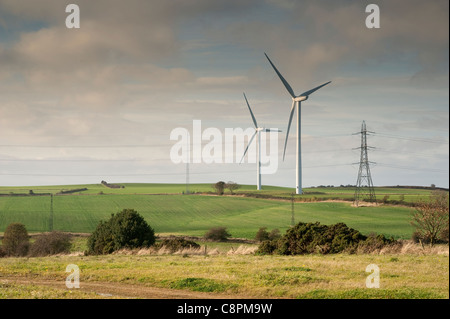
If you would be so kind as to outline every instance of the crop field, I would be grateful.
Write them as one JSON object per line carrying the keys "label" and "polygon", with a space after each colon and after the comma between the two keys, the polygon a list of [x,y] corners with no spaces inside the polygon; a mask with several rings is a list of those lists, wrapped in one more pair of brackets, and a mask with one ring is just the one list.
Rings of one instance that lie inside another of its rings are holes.
{"label": "crop field", "polygon": [[[12,222],[22,222],[30,233],[48,231],[52,222],[54,230],[88,233],[94,230],[98,222],[125,208],[132,208],[138,211],[155,230],[159,234],[169,234],[201,236],[211,227],[225,226],[234,237],[252,239],[260,227],[277,228],[283,233],[291,224],[292,207],[290,189],[278,187],[267,187],[261,192],[256,192],[253,186],[244,186],[233,195],[219,196],[204,193],[212,191],[211,185],[203,184],[190,185],[190,190],[197,193],[190,196],[181,195],[185,185],[167,184],[124,184],[124,188],[112,189],[99,184],[94,185],[43,186],[39,187],[0,187],[0,193],[10,196],[0,196],[0,234]],[[294,221],[313,222],[318,221],[325,224],[343,222],[365,234],[373,232],[404,239],[410,238],[412,231],[409,221],[413,208],[402,206],[382,205],[366,207],[352,207],[350,201],[341,201],[354,195],[352,188],[306,188],[306,195],[296,196],[295,200],[315,199],[310,202],[294,202]],[[426,199],[430,190],[379,188],[378,192],[393,198],[403,195],[405,202]],[[64,195],[56,195],[62,191],[72,190],[87,188],[87,190]],[[41,196],[16,196],[20,194],[29,194],[31,190],[34,195],[49,194]],[[322,201],[328,199],[342,199],[339,201]],[[52,207],[50,194],[54,194]],[[264,195],[270,198],[255,198]]]}

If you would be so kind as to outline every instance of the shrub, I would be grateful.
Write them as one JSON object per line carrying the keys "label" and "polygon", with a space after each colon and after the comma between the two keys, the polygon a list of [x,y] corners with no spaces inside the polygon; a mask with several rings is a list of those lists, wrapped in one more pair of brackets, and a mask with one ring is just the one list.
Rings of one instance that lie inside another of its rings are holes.
{"label": "shrub", "polygon": [[276,240],[282,237],[281,236],[279,229],[274,229],[269,233],[268,238],[270,240]]}
{"label": "shrub", "polygon": [[226,183],[222,181],[220,181],[212,185],[212,186],[215,190],[218,195],[223,195],[224,193],[224,191]]}
{"label": "shrub", "polygon": [[303,223],[301,222],[288,230],[285,235],[278,239],[270,241],[266,241],[258,248],[257,253],[264,254],[269,253],[276,253],[284,255],[293,255],[315,253],[327,254],[332,253],[347,252],[351,253],[355,252],[360,241],[364,241],[366,237],[356,230],[348,227],[342,223],[335,224],[330,226],[322,225],[318,222],[314,223]]}
{"label": "shrub", "polygon": [[27,255],[30,246],[28,233],[24,225],[20,223],[12,223],[7,227],[5,231],[4,236],[2,243],[3,250],[5,255],[10,256],[23,256]]}
{"label": "shrub", "polygon": [[449,243],[449,224],[447,223],[446,227],[441,231],[439,236],[441,241],[445,243]]}
{"label": "shrub", "polygon": [[56,231],[52,232],[38,236],[36,240],[32,245],[30,251],[30,256],[46,256],[53,255],[61,253],[69,253],[72,245],[70,234],[65,233]]}
{"label": "shrub", "polygon": [[260,227],[258,231],[255,236],[255,240],[261,242],[268,240],[275,240],[280,238],[281,236],[279,229],[273,229],[270,233],[267,231],[267,227]]}
{"label": "shrub", "polygon": [[192,241],[183,239],[184,238],[172,238],[170,239],[166,239],[155,245],[155,248],[159,249],[163,247],[170,250],[171,253],[184,249],[196,249],[200,248],[200,245]]}
{"label": "shrub", "polygon": [[437,243],[448,241],[449,209],[449,196],[448,192],[440,191],[433,191],[428,201],[419,201],[417,204],[416,211],[412,217],[411,225],[415,227],[415,231],[413,235],[413,238],[423,243],[428,243],[432,246]]}
{"label": "shrub", "polygon": [[2,248],[4,247],[0,246],[0,258],[7,256],[6,255],[6,251]]}
{"label": "shrub", "polygon": [[382,234],[376,235],[378,234],[372,233],[371,233],[365,240],[358,243],[358,247],[357,248],[359,253],[370,253],[374,252],[379,251],[386,246],[389,245],[397,244],[397,242],[392,238],[388,239]]}
{"label": "shrub", "polygon": [[224,188],[227,188],[230,192],[232,196],[234,194],[233,190],[234,191],[238,189],[242,186],[234,182],[230,181],[224,185]]}
{"label": "shrub", "polygon": [[272,254],[277,250],[278,246],[278,241],[276,240],[265,240],[267,241],[263,241],[259,246],[255,254],[259,255]]}
{"label": "shrub", "polygon": [[269,234],[266,227],[260,227],[258,231],[255,236],[255,240],[260,242],[264,241],[269,240]]}
{"label": "shrub", "polygon": [[219,241],[225,241],[232,235],[228,233],[225,227],[212,227],[204,236],[204,238],[208,240]]}
{"label": "shrub", "polygon": [[96,229],[88,239],[88,249],[87,254],[108,254],[123,248],[130,248],[149,247],[155,243],[154,230],[150,227],[142,216],[132,209],[125,209],[116,214],[112,214],[110,219],[107,221],[100,221]]}

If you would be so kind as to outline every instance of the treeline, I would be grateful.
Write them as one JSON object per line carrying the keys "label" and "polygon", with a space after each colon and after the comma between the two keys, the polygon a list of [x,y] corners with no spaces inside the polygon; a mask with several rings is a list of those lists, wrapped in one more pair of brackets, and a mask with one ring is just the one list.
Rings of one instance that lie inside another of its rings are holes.
{"label": "treeline", "polygon": [[89,189],[87,188],[81,188],[77,189],[67,190],[62,190],[56,194],[62,194],[60,195],[66,194],[70,194],[79,192],[86,191]]}
{"label": "treeline", "polygon": [[109,188],[115,189],[124,188],[125,188],[125,186],[116,184],[112,184],[105,182],[107,181],[102,180],[101,183],[103,185]]}
{"label": "treeline", "polygon": [[[11,192],[7,194],[0,194],[0,197],[11,197],[18,196],[16,197],[25,196],[50,196],[53,194],[51,193],[36,193],[32,190],[28,190],[30,191],[27,193],[17,193]],[[71,194],[86,191],[89,189],[87,188],[77,188],[79,189],[61,190],[57,193],[54,195],[60,195]]]}

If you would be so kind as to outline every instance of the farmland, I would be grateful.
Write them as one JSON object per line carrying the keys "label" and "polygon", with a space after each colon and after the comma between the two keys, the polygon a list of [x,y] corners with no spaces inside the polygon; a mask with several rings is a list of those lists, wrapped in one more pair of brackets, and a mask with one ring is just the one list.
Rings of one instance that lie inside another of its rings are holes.
{"label": "farmland", "polygon": [[[86,237],[75,237],[73,241],[73,255],[26,258],[0,258],[0,298],[56,298],[60,299],[87,298],[155,298],[162,299],[225,298],[351,299],[370,298],[380,299],[415,298],[421,299],[448,298],[448,244],[427,253],[418,246],[411,250],[381,255],[350,255],[346,254],[294,256],[261,256],[240,252],[239,244],[202,242],[202,253],[163,254],[146,252],[131,255],[125,252],[106,256],[84,256],[77,253],[86,250]],[[155,230],[157,235],[185,235],[202,237],[210,227],[225,226],[233,237],[253,239],[259,227],[277,228],[283,233],[290,227],[292,210],[291,189],[267,186],[262,192],[256,192],[253,186],[244,186],[233,195],[218,196],[212,193],[211,185],[204,184],[190,185],[191,195],[182,195],[186,185],[166,184],[121,184],[125,188],[109,188],[100,184],[90,185],[44,186],[38,187],[0,187],[0,235],[11,222],[22,222],[30,233],[48,232],[51,218],[54,230],[79,233],[91,233],[100,221],[125,208],[132,208],[138,211]],[[349,200],[355,189],[326,187],[306,189],[306,194],[294,197],[294,222],[320,222],[324,224],[343,222],[365,234],[373,232],[400,239],[410,239],[412,231],[410,220],[413,209],[409,204],[428,197],[430,189],[377,188],[377,196],[404,202],[405,205],[380,204],[376,206],[354,207]],[[81,274],[81,288],[68,290],[65,285],[66,267],[69,263],[79,266]],[[380,289],[367,289],[365,284],[367,264],[377,264],[380,268]],[[256,244],[241,245],[242,251],[255,251]]]}
{"label": "farmland", "polygon": [[[124,188],[112,189],[99,184],[89,185],[47,186],[35,187],[0,187],[0,193],[11,196],[0,196],[0,233],[12,222],[24,223],[29,232],[48,232],[51,218],[54,230],[73,232],[89,233],[94,230],[98,222],[125,208],[132,208],[138,211],[159,234],[169,234],[201,236],[210,228],[216,226],[226,226],[233,237],[252,239],[259,227],[278,228],[282,233],[290,227],[292,211],[290,189],[279,187],[266,187],[262,192],[255,192],[253,186],[244,186],[233,195],[219,196],[211,194],[211,185],[203,184],[190,185],[190,191],[196,193],[188,196],[182,194],[186,185],[168,184],[123,184]],[[404,239],[410,238],[412,231],[409,221],[412,209],[408,207],[387,205],[364,207],[352,207],[350,201],[342,201],[353,196],[354,188],[316,188],[306,189],[305,195],[295,196],[294,213],[294,221],[313,222],[318,221],[325,224],[343,222],[365,234],[373,232]],[[428,198],[429,190],[389,188],[378,188],[376,194],[398,200],[403,198],[406,203]],[[73,194],[56,195],[62,191],[73,189],[87,189]],[[30,190],[35,196],[13,196],[30,194]],[[50,194],[54,194],[52,208]],[[49,194],[44,196],[36,196],[40,194]],[[326,201],[338,199],[341,201]]]}

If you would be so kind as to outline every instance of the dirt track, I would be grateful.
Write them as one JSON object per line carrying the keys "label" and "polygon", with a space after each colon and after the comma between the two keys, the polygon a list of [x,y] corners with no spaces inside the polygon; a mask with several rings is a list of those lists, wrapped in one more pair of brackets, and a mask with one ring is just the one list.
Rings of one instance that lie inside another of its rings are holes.
{"label": "dirt track", "polygon": [[[104,297],[119,298],[159,299],[251,299],[252,297],[248,296],[244,296],[212,293],[198,292],[186,290],[178,290],[165,288],[147,287],[139,285],[135,285],[119,283],[101,282],[80,282],[80,291],[85,292],[92,292]],[[32,285],[50,287],[55,289],[68,290],[63,281],[36,279],[25,277],[0,277],[0,283],[4,283],[22,285]]]}

